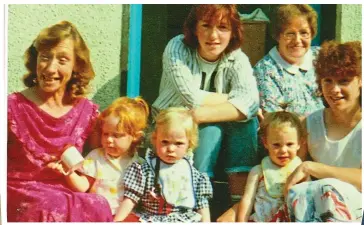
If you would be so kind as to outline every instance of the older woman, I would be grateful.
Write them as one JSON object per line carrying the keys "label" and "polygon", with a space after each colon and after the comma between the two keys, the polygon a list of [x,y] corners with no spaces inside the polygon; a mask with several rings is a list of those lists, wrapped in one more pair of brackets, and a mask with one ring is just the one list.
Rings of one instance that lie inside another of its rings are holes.
{"label": "older woman", "polygon": [[254,68],[254,74],[257,80],[260,97],[260,106],[263,111],[269,112],[280,111],[285,108],[288,111],[295,112],[303,117],[323,107],[321,99],[316,93],[317,86],[315,83],[315,74],[313,62],[317,56],[319,47],[311,47],[311,41],[317,33],[317,13],[308,5],[297,5],[291,4],[289,5],[281,5],[276,8],[271,19],[271,34],[273,39],[277,41],[278,45],[272,48],[267,55],[256,64]]}
{"label": "older woman", "polygon": [[7,216],[9,222],[42,222],[55,221],[59,222],[82,221],[94,222],[101,221],[112,221],[112,215],[106,199],[98,195],[74,192],[67,187],[65,177],[48,168],[48,164],[60,158],[63,148],[67,144],[73,145],[81,152],[84,144],[92,131],[98,114],[98,107],[84,97],[90,80],[95,76],[90,60],[88,48],[74,25],[67,21],[63,21],[41,31],[39,35],[25,53],[25,64],[28,72],[24,77],[24,83],[28,88],[21,92],[17,92],[8,96],[8,131],[7,176]]}
{"label": "older woman", "polygon": [[229,175],[230,181],[238,181],[238,177],[245,180],[250,169],[259,162],[257,154],[257,135],[258,121],[256,117],[259,101],[257,88],[255,79],[252,75],[253,72],[247,56],[240,49],[242,38],[242,29],[239,16],[235,5],[198,5],[193,6],[184,24],[184,34],[174,37],[166,46],[163,56],[163,71],[158,98],[153,104],[154,114],[160,110],[173,106],[182,106],[190,109],[195,119],[199,124],[200,133],[199,138],[199,147],[195,150],[194,164],[199,171],[207,173],[212,179],[215,175],[214,170],[220,150],[224,148],[226,154],[225,163],[225,170]]}
{"label": "older woman", "polygon": [[[318,56],[317,62],[315,66],[318,77],[317,79],[319,90],[323,95],[326,108],[319,110],[308,116],[305,122],[308,135],[307,145],[300,150],[310,155],[313,161],[306,161],[299,166],[289,178],[286,185],[286,191],[289,190],[287,202],[291,220],[298,222],[317,222],[334,221],[339,222],[360,220],[362,215],[362,197],[361,193],[362,187],[362,127],[361,123],[362,117],[361,99],[362,63],[361,42],[355,42],[339,43],[332,41],[323,44]],[[319,180],[300,183],[309,177],[313,177]]]}

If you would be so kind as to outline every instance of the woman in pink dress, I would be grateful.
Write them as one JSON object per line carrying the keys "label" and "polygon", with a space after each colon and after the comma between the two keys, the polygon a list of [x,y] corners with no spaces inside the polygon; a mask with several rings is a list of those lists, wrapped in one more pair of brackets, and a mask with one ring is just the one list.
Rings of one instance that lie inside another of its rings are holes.
{"label": "woman in pink dress", "polygon": [[[82,193],[75,192],[66,186],[67,176],[62,175],[49,168],[48,164],[59,159],[65,145],[69,144],[74,145],[81,153],[85,142],[90,136],[93,130],[98,113],[98,106],[84,97],[90,80],[95,76],[90,60],[88,48],[74,25],[67,21],[63,21],[41,31],[39,35],[25,53],[25,65],[28,71],[23,78],[25,86],[29,87],[21,92],[14,93],[8,96],[8,130],[7,175],[7,222],[101,222],[112,221],[112,214],[105,198],[96,194]],[[97,144],[98,140],[92,140]]]}

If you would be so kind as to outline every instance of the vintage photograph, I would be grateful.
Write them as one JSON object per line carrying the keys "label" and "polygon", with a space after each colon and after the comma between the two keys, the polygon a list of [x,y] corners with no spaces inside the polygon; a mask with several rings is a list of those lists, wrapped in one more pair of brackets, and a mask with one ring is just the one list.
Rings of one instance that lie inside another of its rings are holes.
{"label": "vintage photograph", "polygon": [[361,222],[363,214],[362,205],[362,4],[8,4],[6,8],[7,66],[7,123],[6,192],[0,197],[6,207],[2,220],[8,222],[164,222],[168,223],[217,222]]}

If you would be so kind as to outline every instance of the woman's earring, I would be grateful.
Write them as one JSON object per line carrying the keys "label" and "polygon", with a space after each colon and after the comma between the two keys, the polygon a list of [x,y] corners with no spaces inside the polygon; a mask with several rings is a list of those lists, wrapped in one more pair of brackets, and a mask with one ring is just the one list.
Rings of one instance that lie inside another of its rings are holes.
{"label": "woman's earring", "polygon": [[37,78],[34,78],[33,81],[34,84],[37,84]]}

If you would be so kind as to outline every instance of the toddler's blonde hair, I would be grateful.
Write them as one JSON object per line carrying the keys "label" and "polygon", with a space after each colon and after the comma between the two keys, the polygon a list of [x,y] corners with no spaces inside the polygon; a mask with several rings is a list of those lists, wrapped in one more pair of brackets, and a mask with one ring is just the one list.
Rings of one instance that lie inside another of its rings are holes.
{"label": "toddler's blonde hair", "polygon": [[177,124],[185,129],[186,133],[186,137],[188,138],[189,144],[189,151],[193,151],[197,147],[198,143],[198,125],[194,120],[189,110],[181,107],[173,107],[163,110],[157,115],[155,120],[156,122],[155,128],[152,134],[151,140],[153,145],[156,146],[156,138],[158,130],[162,127],[169,126]]}

